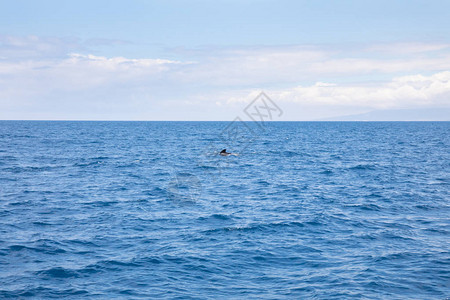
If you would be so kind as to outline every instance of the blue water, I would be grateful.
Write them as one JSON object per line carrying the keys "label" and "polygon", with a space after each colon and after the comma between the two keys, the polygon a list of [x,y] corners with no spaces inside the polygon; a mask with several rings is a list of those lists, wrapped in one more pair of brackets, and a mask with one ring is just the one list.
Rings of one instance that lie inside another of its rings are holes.
{"label": "blue water", "polygon": [[[230,124],[226,122],[56,122],[0,121],[0,298],[72,298],[111,299],[115,298],[222,299],[444,299],[450,296],[450,122],[280,122],[267,124],[262,128],[248,124],[251,131],[231,139],[222,131]],[[240,155],[224,157],[216,154],[223,148]]]}

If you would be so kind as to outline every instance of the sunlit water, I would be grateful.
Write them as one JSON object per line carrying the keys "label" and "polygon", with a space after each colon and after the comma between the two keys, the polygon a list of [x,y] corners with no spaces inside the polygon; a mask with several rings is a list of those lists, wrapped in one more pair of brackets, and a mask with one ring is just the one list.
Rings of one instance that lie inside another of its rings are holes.
{"label": "sunlit water", "polygon": [[[444,299],[450,296],[450,196],[450,122],[388,122],[372,123],[342,122],[279,122],[266,124],[265,129],[249,124],[253,132],[242,138],[231,138],[222,131],[230,124],[226,122],[27,122],[1,121],[0,126],[0,298],[95,298],[264,299],[341,299]],[[216,154],[224,148],[240,155],[224,157]]]}

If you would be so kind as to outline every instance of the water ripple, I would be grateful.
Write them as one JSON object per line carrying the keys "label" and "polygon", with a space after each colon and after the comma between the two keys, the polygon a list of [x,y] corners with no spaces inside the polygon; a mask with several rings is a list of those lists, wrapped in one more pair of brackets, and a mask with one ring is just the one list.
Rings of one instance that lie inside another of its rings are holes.
{"label": "water ripple", "polygon": [[[449,200],[450,122],[344,123],[273,122],[253,140],[234,144],[236,150],[224,145],[220,135],[227,123],[219,122],[0,122],[0,146],[0,171],[0,298],[22,299],[26,298],[177,299],[444,299],[450,296],[450,243]],[[240,156],[222,157],[216,153],[225,147]]]}

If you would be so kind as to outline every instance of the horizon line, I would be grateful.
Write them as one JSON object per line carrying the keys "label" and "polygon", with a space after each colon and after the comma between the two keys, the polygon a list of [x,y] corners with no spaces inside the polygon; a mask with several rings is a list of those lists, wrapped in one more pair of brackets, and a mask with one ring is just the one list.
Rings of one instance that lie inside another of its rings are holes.
{"label": "horizon line", "polygon": [[[0,122],[25,122],[23,121],[32,122],[233,122],[236,120],[108,120],[94,119],[90,120],[76,119],[58,119],[54,120],[50,119],[0,119]],[[244,120],[239,120],[239,122],[254,123],[264,123],[269,122],[273,123],[290,122],[450,122],[450,120],[266,120],[262,121]]]}

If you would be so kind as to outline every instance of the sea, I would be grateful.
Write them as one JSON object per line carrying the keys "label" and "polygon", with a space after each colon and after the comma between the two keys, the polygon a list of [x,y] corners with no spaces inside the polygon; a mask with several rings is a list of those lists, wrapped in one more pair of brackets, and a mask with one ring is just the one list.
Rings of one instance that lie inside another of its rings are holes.
{"label": "sea", "polygon": [[[450,122],[241,122],[230,122],[0,121],[0,299],[7,299],[300,299],[450,299]],[[218,155],[222,148],[233,154],[226,156]]]}

